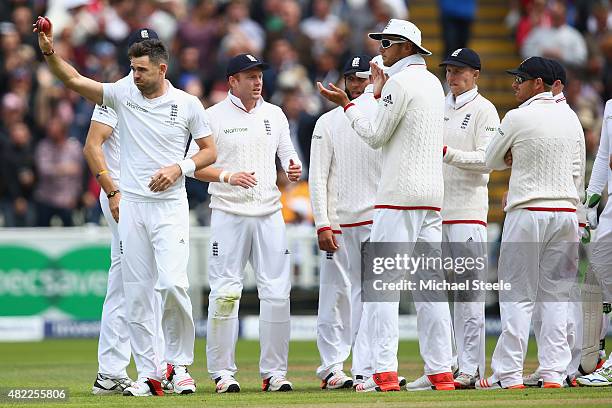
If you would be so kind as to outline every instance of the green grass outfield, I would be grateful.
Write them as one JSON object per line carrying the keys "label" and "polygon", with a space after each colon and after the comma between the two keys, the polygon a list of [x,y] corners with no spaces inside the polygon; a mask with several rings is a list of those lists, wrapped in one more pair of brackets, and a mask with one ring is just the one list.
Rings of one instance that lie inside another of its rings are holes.
{"label": "green grass outfield", "polygon": [[[446,392],[425,391],[412,393],[407,392],[358,394],[350,390],[322,391],[314,374],[319,359],[315,342],[291,342],[289,378],[293,382],[296,391],[288,393],[264,393],[260,391],[261,382],[258,373],[258,342],[240,341],[237,348],[237,360],[240,371],[237,376],[243,390],[238,394],[215,395],[212,381],[208,379],[205,368],[204,341],[198,340],[196,346],[196,362],[190,370],[198,385],[198,393],[191,395],[167,395],[162,398],[130,398],[117,395],[101,397],[91,395],[90,390],[97,371],[96,349],[97,341],[89,340],[48,340],[38,343],[0,343],[0,389],[4,395],[10,388],[63,388],[69,391],[69,401],[40,403],[33,402],[21,403],[9,402],[5,396],[0,398],[0,407],[16,406],[31,407],[35,406],[56,407],[178,407],[282,407],[293,406],[322,408],[331,405],[341,407],[516,407],[612,407],[612,387],[560,389],[554,390],[537,389],[484,391],[470,390]],[[422,363],[419,356],[417,342],[400,342],[399,355],[400,373],[410,380],[422,374]],[[526,370],[536,368],[535,347],[530,347]],[[491,355],[496,339],[489,338],[487,344],[487,356]],[[129,372],[133,377],[135,373],[132,365]]]}

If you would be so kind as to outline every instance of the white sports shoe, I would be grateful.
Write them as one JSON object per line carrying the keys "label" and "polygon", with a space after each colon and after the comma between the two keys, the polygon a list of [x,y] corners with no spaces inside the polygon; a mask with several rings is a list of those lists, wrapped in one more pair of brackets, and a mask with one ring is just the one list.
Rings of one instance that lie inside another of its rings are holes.
{"label": "white sports shoe", "polygon": [[369,378],[356,386],[355,389],[356,392],[376,392],[381,391],[379,387],[375,382],[373,378],[374,377],[369,377]]}
{"label": "white sports shoe", "polygon": [[541,387],[543,383],[543,382],[540,375],[538,371],[537,370],[531,374],[528,375],[523,377],[523,384],[528,387]]}
{"label": "white sports shoe", "polygon": [[293,389],[292,383],[283,376],[273,376],[263,380],[262,391],[279,391],[281,392],[292,391]]}
{"label": "white sports shoe", "polygon": [[353,380],[353,388],[355,388],[360,384],[364,383],[369,377],[361,375],[356,375]]}
{"label": "white sports shoe", "polygon": [[432,383],[429,379],[427,375],[423,375],[415,380],[406,384],[406,390],[409,391],[418,391],[431,390],[435,389],[434,385]]}
{"label": "white sports shoe", "polygon": [[148,378],[140,378],[135,382],[131,386],[126,388],[123,392],[123,396],[136,396],[140,397],[145,396],[150,396],[154,395],[159,396],[163,396],[164,394],[163,390],[162,390],[160,381]]}
{"label": "white sports shoe", "polygon": [[214,380],[216,385],[216,393],[235,393],[240,392],[240,386],[236,379],[232,376],[228,375],[219,377]]}
{"label": "white sports shoe", "polygon": [[610,365],[606,365],[588,375],[576,378],[576,382],[581,386],[596,387],[612,386],[612,364]]}
{"label": "white sports shoe", "polygon": [[457,389],[470,389],[475,387],[475,384],[479,377],[475,375],[472,375],[462,372],[454,379],[454,384]]}
{"label": "white sports shoe", "polygon": [[488,378],[481,379],[475,382],[475,389],[485,390],[508,389],[522,389],[526,388],[524,384],[521,384],[508,387],[502,387],[501,381],[496,381],[490,377]]}
{"label": "white sports shoe", "polygon": [[95,381],[92,387],[92,394],[96,395],[100,395],[121,394],[127,388],[133,385],[135,382],[128,377],[120,378],[116,379],[108,377],[98,373]]}
{"label": "white sports shoe", "polygon": [[335,389],[350,388],[353,386],[353,382],[352,378],[348,376],[341,370],[334,372],[329,374],[321,383],[321,389],[331,389],[329,390]]}
{"label": "white sports shoe", "polygon": [[187,370],[186,366],[178,365],[174,365],[168,364],[166,375],[166,379],[171,382],[173,388],[175,393],[180,394],[186,394],[195,393],[196,389],[196,385],[195,382]]}

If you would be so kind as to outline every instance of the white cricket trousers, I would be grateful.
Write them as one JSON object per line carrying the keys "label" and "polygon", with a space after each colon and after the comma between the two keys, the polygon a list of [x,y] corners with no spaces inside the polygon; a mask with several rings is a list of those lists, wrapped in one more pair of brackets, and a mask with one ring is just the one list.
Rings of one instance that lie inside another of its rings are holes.
{"label": "white cricket trousers", "polygon": [[602,289],[602,293],[603,301],[607,303],[612,303],[612,199],[609,199],[600,217],[594,241],[591,245],[593,248],[591,259],[591,264],[594,272],[598,279]]}
{"label": "white cricket trousers", "polygon": [[[480,378],[485,378],[486,363],[485,356],[485,344],[486,340],[485,329],[485,302],[475,301],[467,302],[453,301],[453,331],[457,356],[453,355],[453,361],[457,363],[460,371],[467,374],[474,375],[478,372]],[[461,245],[466,242],[465,247],[456,249],[463,250],[476,250],[472,257],[474,259],[487,253],[487,231],[484,225],[472,223],[455,223],[451,224],[443,224],[442,228],[443,242],[456,243],[448,247],[452,251],[455,245]],[[482,281],[487,281],[487,270],[483,269],[476,278]],[[455,254],[451,252],[450,257],[465,256],[465,251]],[[474,248],[479,243],[483,244],[478,248]]]}
{"label": "white cricket trousers", "polygon": [[361,326],[363,305],[361,299],[361,244],[369,240],[371,231],[371,225],[358,225],[342,228],[342,233],[335,233],[335,237],[339,246],[338,251],[331,253],[320,251],[320,271],[319,304],[317,319],[317,344],[321,358],[321,364],[317,369],[317,376],[322,379],[326,378],[329,374],[343,369],[343,363],[348,357],[352,348],[352,376],[361,375],[369,377],[373,374],[369,341],[370,334],[366,328]]}
{"label": "white cricket trousers", "polygon": [[161,326],[165,342],[164,361],[174,365],[191,365],[193,361],[195,330],[192,314],[192,307],[188,292],[187,266],[189,255],[189,212],[186,198],[182,199],[154,202],[135,202],[122,199],[120,205],[119,233],[122,240],[122,266],[126,311],[132,351],[139,377],[159,378],[160,374],[157,368],[161,363],[155,353],[156,335],[158,325],[156,321],[156,291],[161,297]]}
{"label": "white cricket trousers", "polygon": [[[522,384],[523,365],[528,343],[530,326],[534,310],[542,319],[538,348],[538,356],[541,377],[544,382],[562,383],[567,368],[572,358],[567,339],[567,325],[570,291],[576,282],[578,226],[576,214],[572,212],[517,210],[509,211],[505,218],[497,278],[513,285],[510,293],[500,294],[500,310],[502,330],[492,358],[493,379],[501,381],[503,388]],[[554,296],[560,301],[551,301]]]}
{"label": "white cricket trousers", "polygon": [[[420,353],[424,361],[424,374],[432,375],[451,371],[452,357],[451,319],[448,302],[415,302]],[[397,242],[410,243],[423,242],[440,245],[442,237],[442,220],[439,212],[431,210],[412,210],[376,209],[371,237],[371,242]],[[399,302],[364,302],[363,311],[370,337],[374,372],[397,372],[398,362],[397,358],[399,329]]]}
{"label": "white cricket trousers", "polygon": [[[106,193],[102,190],[99,196],[99,200],[103,214],[112,234],[110,258],[111,262],[108,274],[107,290],[102,310],[98,352],[99,373],[111,378],[123,378],[127,377],[126,369],[129,364],[131,356],[131,349],[127,321],[125,315],[125,306],[123,282],[121,264],[120,240],[118,226],[111,214]],[[163,334],[161,330],[161,297],[156,293],[156,302],[157,306],[155,310],[157,326],[158,326],[155,352],[160,362],[160,369],[163,369],[163,353],[164,347]]]}
{"label": "white cricket trousers", "polygon": [[212,379],[227,375],[234,375],[237,371],[235,360],[235,348],[238,335],[238,310],[243,287],[244,269],[248,260],[254,269],[260,305],[259,330],[260,342],[260,375],[265,379],[274,376],[285,376],[288,368],[288,356],[290,332],[290,254],[287,246],[285,224],[280,211],[264,216],[253,217],[232,214],[213,208],[211,218],[211,237],[208,255],[210,293],[209,298],[206,353],[208,371]]}

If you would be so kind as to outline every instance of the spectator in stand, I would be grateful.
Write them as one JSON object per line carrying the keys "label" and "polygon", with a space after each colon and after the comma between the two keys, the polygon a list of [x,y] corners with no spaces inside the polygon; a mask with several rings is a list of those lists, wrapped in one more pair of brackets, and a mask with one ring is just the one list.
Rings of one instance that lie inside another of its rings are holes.
{"label": "spectator in stand", "polygon": [[549,5],[549,9],[552,27],[539,27],[532,30],[526,39],[521,50],[522,58],[528,58],[534,56],[540,56],[559,60],[570,68],[581,68],[586,64],[587,54],[587,50],[585,41],[581,34],[574,28],[568,25],[566,21],[566,12],[567,10],[565,2],[560,0],[553,0]]}
{"label": "spectator in stand", "polygon": [[231,0],[227,6],[225,13],[226,17],[226,23],[228,27],[232,27],[241,33],[246,40],[252,43],[251,47],[254,54],[260,55],[263,51],[265,43],[265,34],[261,26],[250,18],[249,15],[248,1],[244,0]]}
{"label": "spectator in stand", "polygon": [[32,139],[30,131],[26,124],[21,121],[10,125],[9,130],[10,139],[5,145],[4,149],[0,149],[3,153],[0,157],[0,175],[6,190],[4,195],[5,199],[2,211],[4,215],[4,223],[6,227],[15,227],[34,226],[35,220],[35,213],[31,198],[35,180],[34,163],[34,154],[31,143]]}
{"label": "spectator in stand", "polygon": [[331,0],[312,0],[312,13],[313,15],[305,19],[301,24],[302,31],[312,40],[314,45],[332,35],[337,26],[340,22],[339,18],[331,13]]}
{"label": "spectator in stand", "polygon": [[34,192],[37,210],[37,226],[50,226],[52,217],[57,215],[61,220],[64,226],[73,226],[72,213],[80,200],[82,187],[83,164],[82,145],[76,140],[68,137],[66,124],[57,116],[53,114],[50,118],[46,128],[46,137],[38,143],[35,153],[37,172],[39,181]]}
{"label": "spectator in stand", "polygon": [[531,31],[536,28],[541,27],[547,28],[551,26],[551,21],[550,14],[546,6],[546,0],[526,0],[520,2],[521,16],[516,27],[515,36],[516,44],[519,51],[522,47],[525,40]]}
{"label": "spectator in stand", "polygon": [[308,170],[310,155],[310,147],[312,135],[315,126],[316,118],[304,111],[303,107],[305,106],[304,96],[299,88],[293,88],[284,90],[281,106],[288,120],[291,140],[298,156],[302,164],[302,179],[308,179]]}
{"label": "spectator in stand", "polygon": [[444,57],[448,56],[451,52],[459,48],[467,47],[470,38],[471,26],[476,14],[476,0],[438,0],[440,11],[440,19],[442,27],[444,46]]}
{"label": "spectator in stand", "polygon": [[282,26],[279,30],[270,32],[268,38],[268,47],[273,42],[279,39],[284,39],[293,47],[301,64],[305,66],[311,66],[313,62],[312,51],[312,40],[302,30],[300,25],[302,14],[300,6],[296,0],[284,0],[279,8],[279,15],[282,21]]}
{"label": "spectator in stand", "polygon": [[[199,50],[199,65],[202,71],[202,76],[207,80],[216,72],[216,65],[211,61],[215,61],[218,44],[221,38],[220,30],[221,28],[221,22],[217,17],[218,9],[215,0],[199,0],[191,11],[184,20],[180,21],[173,46],[173,53],[179,56],[181,48],[194,47]],[[223,77],[221,72],[220,78]]]}

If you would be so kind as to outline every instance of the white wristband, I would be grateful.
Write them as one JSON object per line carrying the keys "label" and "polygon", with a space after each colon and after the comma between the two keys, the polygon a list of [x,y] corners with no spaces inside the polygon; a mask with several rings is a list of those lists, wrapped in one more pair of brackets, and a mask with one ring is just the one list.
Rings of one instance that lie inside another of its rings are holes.
{"label": "white wristband", "polygon": [[235,173],[230,173],[228,178],[228,182],[226,183],[231,184],[231,179],[234,174]]}
{"label": "white wristband", "polygon": [[191,159],[186,159],[182,161],[177,163],[178,165],[181,169],[183,175],[187,175],[188,173],[192,173],[196,170],[196,166],[195,162]]}
{"label": "white wristband", "polygon": [[228,173],[228,171],[222,171],[219,176],[219,181],[222,183],[226,183],[225,181],[225,177]]}

